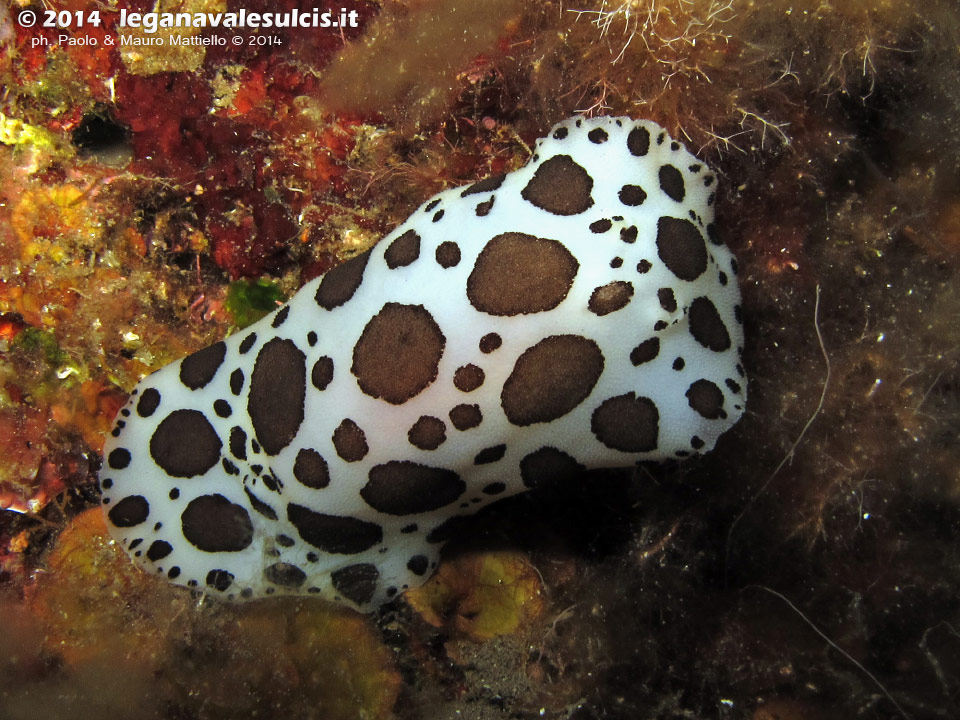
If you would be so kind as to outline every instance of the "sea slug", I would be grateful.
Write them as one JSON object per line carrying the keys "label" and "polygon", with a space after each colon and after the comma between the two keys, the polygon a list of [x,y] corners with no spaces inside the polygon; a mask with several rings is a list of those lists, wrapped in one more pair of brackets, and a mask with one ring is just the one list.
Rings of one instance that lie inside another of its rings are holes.
{"label": "sea slug", "polygon": [[551,478],[595,467],[624,466],[706,452],[742,415],[747,387],[740,361],[743,339],[737,264],[713,224],[716,175],[655,123],[624,118],[568,119],[553,128],[523,168],[434,196],[376,246],[307,284],[285,305],[258,323],[149,376],[134,390],[108,439],[100,483],[108,525],[114,537],[143,568],[176,583],[232,600],[307,592],[368,611],[428,578],[459,517]]}

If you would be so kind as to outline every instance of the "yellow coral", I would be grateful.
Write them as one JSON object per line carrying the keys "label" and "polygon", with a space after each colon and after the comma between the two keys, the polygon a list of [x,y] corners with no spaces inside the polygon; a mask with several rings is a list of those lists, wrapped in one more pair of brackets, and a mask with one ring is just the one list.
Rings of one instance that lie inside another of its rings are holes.
{"label": "yellow coral", "polygon": [[72,256],[71,248],[60,242],[64,235],[94,241],[99,235],[101,228],[93,206],[85,200],[87,193],[70,183],[51,186],[38,186],[23,193],[12,212],[12,226],[21,244],[21,257],[24,262],[30,262],[39,256],[47,257],[57,263],[63,262]]}
{"label": "yellow coral", "polygon": [[[127,664],[139,666],[149,661],[162,645],[170,627],[171,620],[168,615],[172,594],[165,584],[141,573],[130,563],[109,537],[101,510],[95,508],[77,516],[61,534],[47,558],[47,571],[38,583],[32,603],[33,612],[45,625],[47,650],[58,652],[73,667],[113,656]],[[144,601],[148,596],[154,599],[152,603]]]}
{"label": "yellow coral", "polygon": [[52,134],[40,127],[26,123],[21,120],[10,117],[0,111],[0,143],[8,145],[28,145],[47,150],[53,150],[56,146],[56,142]]}
{"label": "yellow coral", "polygon": [[[186,715],[206,718],[271,716],[341,720],[388,718],[399,691],[400,677],[393,667],[391,654],[380,642],[365,616],[318,601],[299,602],[283,599],[237,606],[215,603],[197,603],[191,595],[136,569],[110,539],[100,509],[94,508],[74,518],[47,557],[47,570],[36,587],[30,607],[46,631],[45,648],[66,660],[65,673],[83,677],[93,669],[135,677],[141,691],[157,698],[157,702],[182,707]],[[129,707],[118,707],[115,716],[131,716]],[[184,655],[184,643],[195,649]]]}
{"label": "yellow coral", "polygon": [[545,607],[539,574],[523,554],[515,552],[469,553],[442,564],[434,576],[424,585],[407,593],[407,599],[427,623],[439,627],[444,626],[451,615],[455,629],[477,641],[517,632],[541,615]]}

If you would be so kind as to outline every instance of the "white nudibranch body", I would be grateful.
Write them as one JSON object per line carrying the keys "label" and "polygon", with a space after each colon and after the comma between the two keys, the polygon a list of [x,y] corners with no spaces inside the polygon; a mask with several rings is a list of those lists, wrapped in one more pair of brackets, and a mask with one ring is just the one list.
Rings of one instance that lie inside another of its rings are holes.
{"label": "white nudibranch body", "polygon": [[110,532],[145,570],[223,598],[242,599],[278,594],[312,594],[368,611],[429,577],[458,518],[550,479],[597,467],[615,467],[706,452],[742,415],[747,387],[739,358],[743,343],[736,261],[713,228],[714,173],[654,123],[620,117],[564,120],[536,145],[532,159],[516,172],[437,194],[372,249],[305,285],[287,304],[257,324],[144,378],[120,414],[106,446],[100,483]]}

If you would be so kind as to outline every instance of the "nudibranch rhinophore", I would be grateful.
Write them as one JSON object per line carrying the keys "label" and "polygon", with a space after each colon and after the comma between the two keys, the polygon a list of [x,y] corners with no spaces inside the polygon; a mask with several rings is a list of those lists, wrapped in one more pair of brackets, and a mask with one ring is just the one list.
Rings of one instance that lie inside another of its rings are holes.
{"label": "nudibranch rhinophore", "polygon": [[556,125],[521,169],[436,195],[374,247],[305,285],[289,302],[253,326],[144,378],[124,407],[106,444],[100,483],[110,533],[145,570],[229,600],[308,593],[367,611],[425,580],[437,565],[439,549],[465,515],[549,479],[591,468],[625,466],[707,452],[743,413],[747,385],[740,361],[743,339],[737,264],[713,225],[715,174],[653,122],[616,118],[572,119]]}

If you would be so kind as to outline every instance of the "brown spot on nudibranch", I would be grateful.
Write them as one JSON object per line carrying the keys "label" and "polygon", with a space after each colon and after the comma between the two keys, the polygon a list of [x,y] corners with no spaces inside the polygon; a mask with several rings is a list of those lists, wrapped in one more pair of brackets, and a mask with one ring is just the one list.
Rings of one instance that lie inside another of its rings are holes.
{"label": "brown spot on nudibranch", "polygon": [[678,307],[674,292],[671,288],[665,288],[659,288],[657,292],[658,300],[661,306],[666,312],[671,313],[676,312]]}
{"label": "brown spot on nudibranch", "polygon": [[269,519],[275,521],[278,519],[278,515],[272,506],[262,500],[247,487],[244,487],[244,491],[254,510]]}
{"label": "brown spot on nudibranch", "polygon": [[188,356],[182,360],[179,374],[181,382],[187,387],[193,390],[199,389],[207,385],[212,379],[223,362],[226,352],[225,343],[221,341],[213,344]]}
{"label": "brown spot on nudibranch", "polygon": [[190,409],[180,409],[172,412],[159,424],[150,439],[149,448],[151,457],[167,474],[176,477],[192,477],[204,474],[219,461],[222,444],[219,436],[202,412]]}
{"label": "brown spot on nudibranch", "polygon": [[677,202],[682,202],[685,196],[685,188],[682,174],[677,168],[671,165],[662,165],[658,172],[659,182],[662,191],[669,197]]}
{"label": "brown spot on nudibranch", "polygon": [[537,488],[545,485],[562,484],[567,483],[576,478],[585,471],[585,467],[568,454],[554,447],[545,446],[523,458],[520,463],[521,477],[525,486],[529,488]]}
{"label": "brown spot on nudibranch", "polygon": [[149,502],[141,495],[132,495],[124,498],[114,505],[107,513],[109,520],[114,526],[122,528],[133,527],[144,522],[149,515]]}
{"label": "brown spot on nudibranch", "polygon": [[640,206],[646,200],[647,194],[640,186],[628,184],[622,187],[618,194],[620,202],[628,206],[633,207]]}
{"label": "brown spot on nudibranch", "polygon": [[221,494],[200,495],[191,501],[181,515],[181,527],[184,537],[195,547],[206,552],[238,552],[249,546],[253,539],[253,527],[248,513],[242,506],[234,503]]}
{"label": "brown spot on nudibranch", "polygon": [[729,334],[715,305],[706,297],[698,297],[691,304],[689,310],[689,330],[694,339],[703,346],[716,352],[727,350],[731,344]]}
{"label": "brown spot on nudibranch", "polygon": [[457,243],[450,241],[444,241],[436,248],[435,257],[437,262],[441,267],[448,269],[459,264],[461,257],[461,252]]}
{"label": "brown spot on nudibranch", "polygon": [[474,194],[492,191],[498,189],[502,184],[506,176],[505,174],[497,174],[489,177],[475,183],[460,193],[462,198]]}
{"label": "brown spot on nudibranch", "polygon": [[293,469],[294,477],[304,486],[314,489],[321,489],[328,486],[330,481],[328,466],[321,454],[312,448],[301,448],[298,452]]}
{"label": "brown spot on nudibranch", "polygon": [[332,441],[338,456],[348,462],[355,462],[363,459],[367,454],[369,450],[364,431],[350,418],[343,420],[333,433]]}
{"label": "brown spot on nudibranch", "polygon": [[300,587],[306,580],[306,574],[298,566],[280,561],[269,566],[264,569],[264,577],[268,582],[282,587],[295,588]]}
{"label": "brown spot on nudibranch", "polygon": [[479,367],[473,364],[469,363],[460,367],[455,371],[453,382],[455,387],[462,392],[470,392],[478,388],[483,384],[485,376],[484,371]]}
{"label": "brown spot on nudibranch", "polygon": [[351,299],[363,280],[364,271],[369,260],[370,254],[369,250],[333,268],[324,275],[315,295],[315,302],[324,309],[331,310],[342,305]]}
{"label": "brown spot on nudibranch", "polygon": [[374,564],[362,563],[345,567],[331,573],[331,581],[334,588],[346,598],[360,605],[368,604],[374,595],[379,577],[379,572]]}
{"label": "brown spot on nudibranch", "polygon": [[479,347],[482,353],[487,354],[491,353],[498,349],[502,345],[502,340],[499,334],[495,333],[489,333],[480,338]]}
{"label": "brown spot on nudibranch", "polygon": [[683,280],[693,281],[707,269],[707,253],[703,238],[696,226],[688,220],[664,216],[659,219],[656,243],[659,257],[673,274]]}
{"label": "brown spot on nudibranch", "polygon": [[266,453],[270,455],[276,455],[293,440],[303,420],[306,385],[305,355],[292,340],[275,338],[264,344],[258,354],[251,376],[247,405],[247,410],[257,438]]}
{"label": "brown spot on nudibranch", "polygon": [[356,377],[361,390],[368,395],[396,405],[402,404],[419,393],[436,379],[439,363],[445,344],[445,338],[433,317],[422,305],[406,305],[387,303],[366,325],[354,349],[351,371]]}
{"label": "brown spot on nudibranch", "polygon": [[449,417],[452,423],[457,430],[464,431],[479,426],[483,419],[481,410],[477,404],[457,404],[449,413]]}
{"label": "brown spot on nudibranch", "polygon": [[432,511],[456,501],[466,489],[466,484],[455,472],[441,468],[432,467],[408,461],[391,461],[374,467],[369,472],[369,480],[360,491],[360,495],[368,505],[378,511],[391,515],[407,515]]}
{"label": "brown spot on nudibranch", "polygon": [[440,446],[446,439],[446,426],[444,422],[436,417],[428,416],[421,416],[408,431],[408,439],[411,444],[420,449],[425,450],[433,450]]}
{"label": "brown spot on nudibranch", "polygon": [[137,403],[137,414],[141,417],[148,417],[152,415],[160,405],[161,399],[160,393],[154,388],[146,388]]}
{"label": "brown spot on nudibranch", "polygon": [[474,465],[478,465],[489,464],[501,460],[504,456],[506,452],[506,444],[501,444],[482,449],[474,458]]}
{"label": "brown spot on nudibranch", "polygon": [[607,399],[595,410],[591,419],[591,429],[595,436],[607,447],[628,452],[647,452],[657,449],[659,426],[659,414],[655,403],[647,397],[637,397],[634,392]]}
{"label": "brown spot on nudibranch", "polygon": [[599,316],[603,316],[621,309],[629,303],[634,293],[633,285],[625,281],[615,281],[594,289],[588,302],[588,307],[590,311]]}
{"label": "brown spot on nudibranch", "polygon": [[589,394],[599,378],[604,366],[603,356],[595,341],[576,335],[557,335],[548,337],[524,351],[518,359],[501,392],[501,403],[508,420],[515,425],[522,426],[555,420],[577,407]]}
{"label": "brown spot on nudibranch", "polygon": [[543,162],[537,169],[533,177],[520,193],[523,199],[541,209],[553,214],[565,216],[579,214],[593,206],[594,202],[591,196],[593,180],[589,173],[568,155],[556,155]]}
{"label": "brown spot on nudibranch", "polygon": [[419,258],[421,238],[413,229],[407,231],[392,241],[390,245],[385,252],[384,256],[387,266],[391,269],[395,269],[399,267],[408,266]]}
{"label": "brown spot on nudibranch", "polygon": [[168,556],[173,551],[173,547],[168,542],[160,540],[154,540],[151,544],[145,554],[148,560],[155,562]]}
{"label": "brown spot on nudibranch", "polygon": [[323,551],[338,554],[354,554],[362,552],[380,543],[383,536],[381,527],[377,524],[350,517],[322,514],[295,503],[290,503],[287,508],[287,518],[294,526],[303,540]]}
{"label": "brown spot on nudibranch", "polygon": [[653,337],[638,344],[630,353],[630,357],[631,363],[635,366],[648,362],[656,358],[659,352],[660,346],[659,338]]}
{"label": "brown spot on nudibranch", "polygon": [[650,142],[650,133],[645,127],[635,127],[630,132],[628,136],[627,143],[628,149],[632,155],[638,157],[646,155],[649,150]]}
{"label": "brown spot on nudibranch", "polygon": [[334,369],[334,364],[332,359],[327,356],[321,356],[314,364],[311,373],[311,384],[318,390],[324,390],[333,379]]}
{"label": "brown spot on nudibranch", "polygon": [[489,241],[480,254],[467,281],[467,297],[477,310],[496,316],[509,316],[541,312],[555,308],[567,295],[580,266],[572,254],[558,241],[509,231],[496,236]]}
{"label": "brown spot on nudibranch", "polygon": [[700,379],[692,383],[685,394],[688,400],[689,406],[703,417],[707,419],[717,419],[726,417],[726,413],[723,409],[724,396],[722,390],[714,383],[705,379]]}

